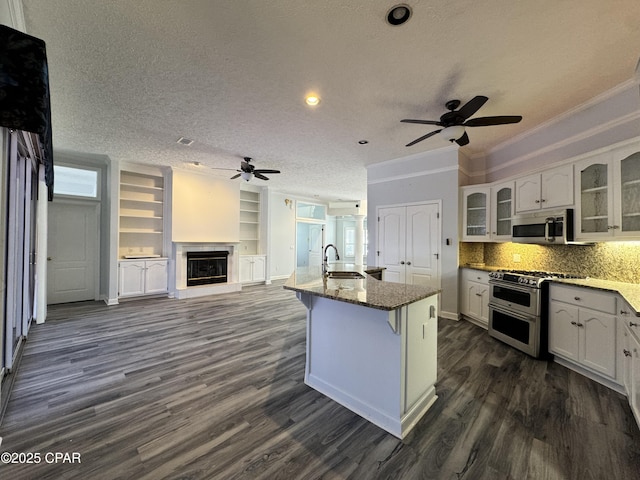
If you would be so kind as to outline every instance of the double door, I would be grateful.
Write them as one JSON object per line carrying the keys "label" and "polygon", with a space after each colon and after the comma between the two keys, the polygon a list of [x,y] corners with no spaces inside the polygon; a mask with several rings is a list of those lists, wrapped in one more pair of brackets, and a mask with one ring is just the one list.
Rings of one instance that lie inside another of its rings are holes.
{"label": "double door", "polygon": [[440,243],[439,220],[439,203],[434,203],[401,206],[385,207],[378,209],[378,242],[377,257],[379,266],[385,268],[384,277],[386,281],[422,285],[433,287],[439,287],[439,267],[440,263],[439,252]]}

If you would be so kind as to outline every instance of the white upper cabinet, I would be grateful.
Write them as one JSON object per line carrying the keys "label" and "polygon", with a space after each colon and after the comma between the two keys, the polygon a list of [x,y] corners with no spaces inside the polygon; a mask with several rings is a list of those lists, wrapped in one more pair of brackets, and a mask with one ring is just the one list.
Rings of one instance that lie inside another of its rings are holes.
{"label": "white upper cabinet", "polygon": [[490,236],[489,221],[490,211],[489,196],[491,189],[486,185],[481,187],[463,187],[462,191],[463,195],[463,241],[472,242],[476,241],[479,242],[490,241]]}
{"label": "white upper cabinet", "polygon": [[610,239],[640,239],[640,145],[635,143],[617,148],[593,158],[576,163],[576,239],[586,241],[594,241]]}
{"label": "white upper cabinet", "polygon": [[573,191],[573,165],[564,165],[541,172],[516,179],[516,213],[559,207],[568,207],[572,206],[574,202]]}
{"label": "white upper cabinet", "polygon": [[489,217],[491,227],[490,232],[491,239],[495,241],[510,241],[512,234],[511,224],[515,206],[514,197],[515,189],[513,181],[492,186],[490,190],[491,199],[490,219]]}

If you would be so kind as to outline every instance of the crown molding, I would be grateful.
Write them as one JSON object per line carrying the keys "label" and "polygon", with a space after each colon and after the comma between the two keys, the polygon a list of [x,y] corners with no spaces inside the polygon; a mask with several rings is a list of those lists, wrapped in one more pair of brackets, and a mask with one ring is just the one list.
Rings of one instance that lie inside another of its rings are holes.
{"label": "crown molding", "polygon": [[22,2],[22,0],[0,0],[0,14],[2,14],[0,20],[8,26],[9,26],[26,34],[26,27]]}
{"label": "crown molding", "polygon": [[436,174],[443,173],[451,171],[459,171],[460,169],[459,165],[456,165],[445,167],[428,170],[424,170],[420,171],[386,177],[380,179],[372,180],[367,180],[367,185],[371,185],[389,182],[390,181],[395,181],[399,180],[412,179],[416,177]]}

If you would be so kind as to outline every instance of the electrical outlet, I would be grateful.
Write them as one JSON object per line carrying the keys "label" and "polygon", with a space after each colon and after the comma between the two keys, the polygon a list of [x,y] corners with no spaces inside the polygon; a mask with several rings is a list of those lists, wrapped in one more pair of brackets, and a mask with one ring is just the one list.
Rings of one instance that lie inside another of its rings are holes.
{"label": "electrical outlet", "polygon": [[519,254],[513,254],[513,260],[516,264],[517,263],[521,262],[521,255]]}

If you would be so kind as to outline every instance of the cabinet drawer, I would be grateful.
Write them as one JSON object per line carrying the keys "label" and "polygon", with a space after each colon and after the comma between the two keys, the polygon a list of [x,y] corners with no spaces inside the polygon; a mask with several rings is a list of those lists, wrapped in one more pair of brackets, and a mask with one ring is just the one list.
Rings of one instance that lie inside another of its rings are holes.
{"label": "cabinet drawer", "polygon": [[591,289],[552,284],[550,287],[550,296],[551,300],[559,301],[582,307],[612,314],[616,314],[616,295],[606,293]]}
{"label": "cabinet drawer", "polygon": [[485,271],[468,268],[462,268],[462,279],[464,280],[478,282],[487,285],[489,280],[489,272]]}

